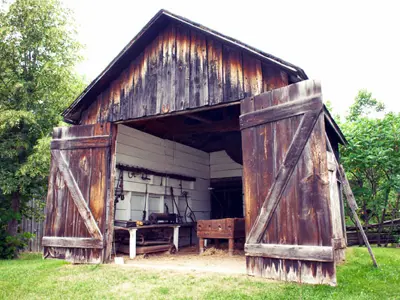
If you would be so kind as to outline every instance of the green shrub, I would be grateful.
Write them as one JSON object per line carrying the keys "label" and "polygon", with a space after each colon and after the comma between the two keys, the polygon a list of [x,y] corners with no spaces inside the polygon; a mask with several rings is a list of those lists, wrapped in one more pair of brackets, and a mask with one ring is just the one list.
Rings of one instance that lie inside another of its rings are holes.
{"label": "green shrub", "polygon": [[19,252],[25,248],[28,244],[29,240],[36,235],[26,232],[17,234],[16,236],[10,236],[4,228],[0,228],[0,259],[12,259],[18,257]]}

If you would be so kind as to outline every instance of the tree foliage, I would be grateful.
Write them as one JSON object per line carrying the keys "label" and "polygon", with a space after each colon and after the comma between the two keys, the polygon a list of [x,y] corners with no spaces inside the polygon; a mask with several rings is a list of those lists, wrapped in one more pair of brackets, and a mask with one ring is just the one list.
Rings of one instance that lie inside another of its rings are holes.
{"label": "tree foliage", "polygon": [[383,104],[375,99],[369,91],[361,90],[349,110],[349,114],[341,125],[343,131],[349,142],[347,146],[341,148],[341,159],[352,187],[353,192],[361,210],[362,218],[367,226],[371,222],[383,223],[383,221],[397,217],[399,213],[400,169],[400,113],[385,112]]}
{"label": "tree foliage", "polygon": [[0,230],[5,230],[12,235],[16,235],[18,222],[22,214],[27,214],[26,204],[32,199],[43,199],[45,194],[50,158],[49,145],[51,129],[62,121],[60,114],[83,88],[82,79],[75,74],[74,69],[76,63],[80,60],[79,51],[81,46],[77,41],[71,12],[63,7],[58,0],[16,0],[11,3],[0,4],[0,197],[0,207],[8,212],[0,220]]}

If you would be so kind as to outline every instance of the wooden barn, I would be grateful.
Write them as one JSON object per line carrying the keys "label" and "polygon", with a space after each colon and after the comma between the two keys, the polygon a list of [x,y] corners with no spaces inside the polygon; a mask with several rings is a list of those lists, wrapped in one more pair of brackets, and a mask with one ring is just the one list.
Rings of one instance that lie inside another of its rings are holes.
{"label": "wooden barn", "polygon": [[[108,263],[118,247],[128,247],[132,257],[147,247],[164,249],[164,245],[154,245],[139,231],[157,229],[161,240],[172,240],[175,248],[197,242],[196,222],[213,219],[216,227],[209,226],[204,237],[199,234],[201,247],[207,238],[222,230],[217,220],[244,218],[247,271],[250,275],[289,281],[332,284],[336,282],[335,263],[344,259],[344,249],[346,245],[340,182],[336,174],[335,160],[339,158],[338,145],[347,141],[323,104],[320,83],[309,79],[301,68],[177,15],[161,10],[63,113],[64,120],[72,126],[54,129],[51,150],[52,157],[47,202],[47,214],[43,241],[45,257],[65,259],[74,263]],[[125,236],[129,239],[129,245],[122,245]],[[227,223],[227,230],[234,234],[232,227]],[[116,239],[118,234],[123,236],[121,240]]]}

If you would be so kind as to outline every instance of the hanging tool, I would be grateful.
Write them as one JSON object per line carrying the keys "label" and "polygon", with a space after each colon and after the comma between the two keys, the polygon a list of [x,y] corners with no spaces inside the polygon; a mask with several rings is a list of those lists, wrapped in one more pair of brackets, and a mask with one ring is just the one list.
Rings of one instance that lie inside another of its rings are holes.
{"label": "hanging tool", "polygon": [[123,170],[120,170],[117,183],[115,190],[115,200],[114,204],[115,204],[119,202],[119,199],[123,201],[124,199],[123,179]]}
{"label": "hanging tool", "polygon": [[173,189],[172,185],[170,188],[170,192],[172,200],[176,208],[177,212],[177,217],[178,223],[183,223],[182,219],[182,215],[181,217],[178,206],[176,202],[173,190]]}
{"label": "hanging tool", "polygon": [[[187,191],[183,191],[182,194],[184,197],[186,202],[185,215],[185,222],[188,223],[187,218],[188,216],[192,222],[195,223],[197,222],[196,217],[193,211],[189,205],[188,200],[188,193]],[[189,210],[189,214],[188,212]]]}

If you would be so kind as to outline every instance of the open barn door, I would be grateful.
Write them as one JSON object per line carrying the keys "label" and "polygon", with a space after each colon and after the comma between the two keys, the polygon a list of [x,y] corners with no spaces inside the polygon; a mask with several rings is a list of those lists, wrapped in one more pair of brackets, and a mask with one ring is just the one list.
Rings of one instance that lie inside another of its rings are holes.
{"label": "open barn door", "polygon": [[113,227],[113,214],[114,208],[113,185],[115,138],[115,127],[109,123],[88,125],[55,128],[53,132],[53,139],[51,143],[51,169],[50,173],[47,199],[45,232],[43,237],[44,257],[60,258],[75,263],[100,263],[110,259]]}
{"label": "open barn door", "polygon": [[245,246],[247,269],[249,275],[260,276],[274,279],[299,282],[336,285],[334,254],[332,243],[332,228],[329,193],[328,169],[322,97],[319,83],[308,80],[242,100],[240,122],[242,133],[243,161],[243,178],[245,202],[246,240]]}

